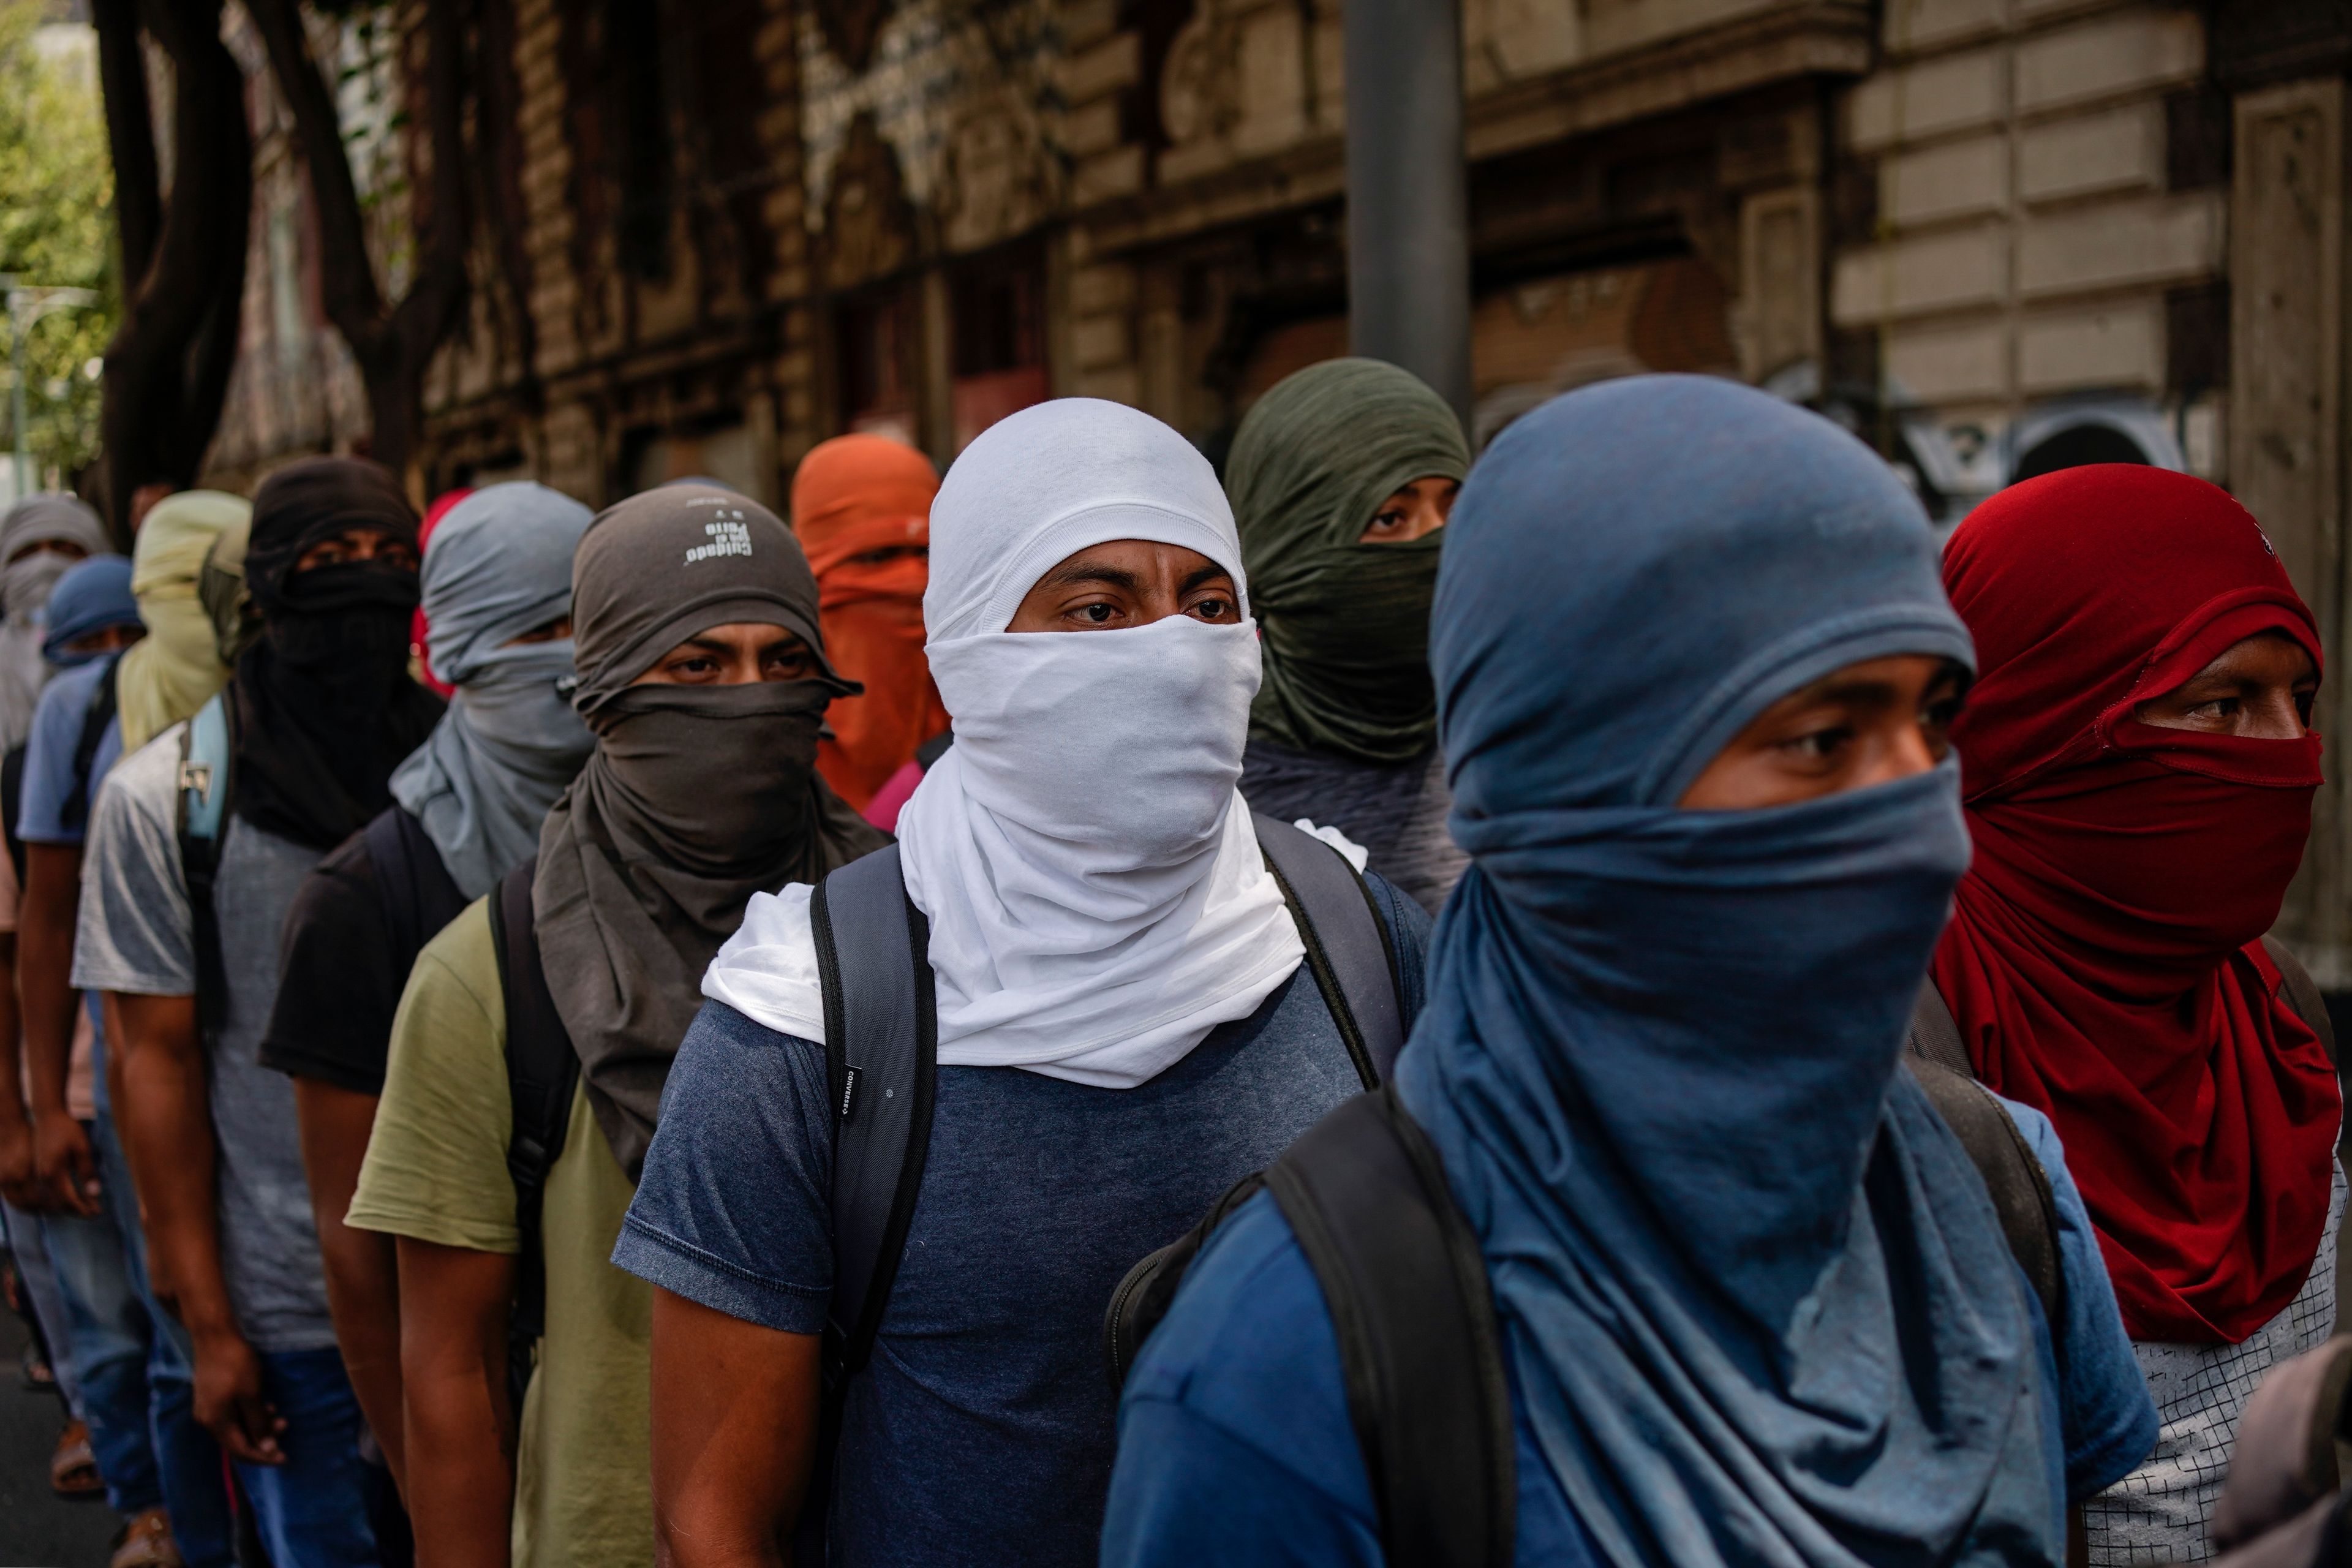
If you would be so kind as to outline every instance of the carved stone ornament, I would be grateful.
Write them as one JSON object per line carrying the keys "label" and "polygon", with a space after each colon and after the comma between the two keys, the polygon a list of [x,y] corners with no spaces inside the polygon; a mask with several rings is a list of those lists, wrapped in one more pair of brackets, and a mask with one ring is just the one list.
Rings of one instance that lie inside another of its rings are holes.
{"label": "carved stone ornament", "polygon": [[1001,90],[988,93],[964,110],[946,141],[934,193],[943,244],[950,251],[970,252],[1029,229],[1051,215],[1058,198],[1059,169],[1047,149],[1034,105]]}
{"label": "carved stone ornament", "polygon": [[811,0],[812,9],[829,48],[852,74],[862,74],[870,64],[883,25],[891,11],[891,0]]}
{"label": "carved stone ornament", "polygon": [[864,110],[852,121],[833,174],[823,239],[824,281],[829,289],[846,289],[901,270],[911,263],[916,254],[914,218],[896,153],[879,133],[872,112]]}

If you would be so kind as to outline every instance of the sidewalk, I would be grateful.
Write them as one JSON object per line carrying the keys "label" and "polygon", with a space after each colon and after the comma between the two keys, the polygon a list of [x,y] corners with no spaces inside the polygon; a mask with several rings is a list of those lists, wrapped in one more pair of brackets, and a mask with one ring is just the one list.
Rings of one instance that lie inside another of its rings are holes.
{"label": "sidewalk", "polygon": [[121,1522],[101,1500],[68,1502],[56,1499],[47,1487],[47,1466],[61,1421],[60,1405],[53,1394],[24,1392],[16,1371],[25,1341],[24,1329],[14,1314],[0,1308],[0,1568],[102,1568],[109,1556],[109,1543]]}

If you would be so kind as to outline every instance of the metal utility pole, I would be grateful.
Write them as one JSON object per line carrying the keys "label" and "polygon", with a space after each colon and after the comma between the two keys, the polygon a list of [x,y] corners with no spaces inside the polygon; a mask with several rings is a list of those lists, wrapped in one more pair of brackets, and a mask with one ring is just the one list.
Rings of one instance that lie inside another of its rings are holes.
{"label": "metal utility pole", "polygon": [[1396,363],[1422,377],[1447,399],[1467,426],[1472,399],[1469,276],[1461,26],[1458,0],[1347,0],[1344,9],[1347,217],[1351,353]]}
{"label": "metal utility pole", "polygon": [[21,500],[28,489],[26,478],[30,464],[26,383],[25,349],[27,333],[36,321],[55,310],[93,305],[99,299],[94,291],[81,288],[26,286],[14,275],[0,274],[0,287],[5,287],[10,335],[11,425],[14,446],[11,500]]}

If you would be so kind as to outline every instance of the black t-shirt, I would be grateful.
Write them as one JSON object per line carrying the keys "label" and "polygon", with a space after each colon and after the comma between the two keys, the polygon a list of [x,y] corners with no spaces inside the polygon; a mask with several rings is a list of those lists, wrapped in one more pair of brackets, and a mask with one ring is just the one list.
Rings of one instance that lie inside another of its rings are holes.
{"label": "black t-shirt", "polygon": [[280,984],[258,1055],[262,1066],[371,1096],[382,1093],[393,1019],[418,952],[467,903],[417,820],[395,805],[324,856],[309,874],[288,913],[280,947]]}

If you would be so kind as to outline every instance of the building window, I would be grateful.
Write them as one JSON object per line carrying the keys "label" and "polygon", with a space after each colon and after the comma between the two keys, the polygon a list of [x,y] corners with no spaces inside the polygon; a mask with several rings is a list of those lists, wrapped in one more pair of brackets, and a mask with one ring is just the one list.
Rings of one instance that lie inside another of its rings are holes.
{"label": "building window", "polygon": [[911,365],[914,348],[914,314],[908,289],[894,285],[849,299],[837,307],[835,320],[841,428],[845,431],[881,434],[911,445],[919,444]]}
{"label": "building window", "polygon": [[1045,267],[1042,247],[1028,242],[960,264],[951,279],[953,448],[958,452],[999,419],[1050,397],[1044,326]]}

